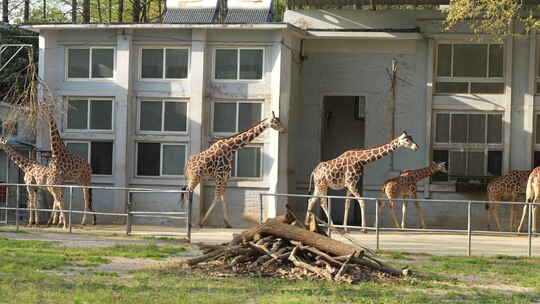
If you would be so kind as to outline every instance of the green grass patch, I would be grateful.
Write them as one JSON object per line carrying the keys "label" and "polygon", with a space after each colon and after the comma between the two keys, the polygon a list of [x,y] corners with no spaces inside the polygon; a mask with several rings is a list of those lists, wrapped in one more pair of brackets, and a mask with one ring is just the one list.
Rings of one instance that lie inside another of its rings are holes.
{"label": "green grass patch", "polygon": [[26,234],[30,234],[30,232],[24,230],[6,229],[0,229],[0,233],[11,233]]}

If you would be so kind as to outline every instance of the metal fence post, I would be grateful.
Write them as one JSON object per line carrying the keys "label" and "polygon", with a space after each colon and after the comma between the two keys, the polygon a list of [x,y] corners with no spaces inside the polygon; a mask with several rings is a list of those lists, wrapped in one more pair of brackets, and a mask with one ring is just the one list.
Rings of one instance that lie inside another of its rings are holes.
{"label": "metal fence post", "polygon": [[20,192],[18,184],[16,187],[16,195],[15,210],[16,226],[16,230],[19,231],[20,227],[19,210],[19,202]]}
{"label": "metal fence post", "polygon": [[191,223],[192,217],[191,217],[193,197],[193,192],[189,191],[191,192],[188,192],[188,197],[187,216],[187,238],[189,243],[191,243],[191,231],[192,225]]}
{"label": "metal fence post", "polygon": [[126,235],[130,235],[130,234],[132,231],[132,226],[131,203],[131,192],[128,190],[126,190],[127,194],[126,214]]}
{"label": "metal fence post", "polygon": [[72,233],[72,202],[73,188],[72,185],[69,189],[69,211],[68,215],[69,219],[69,233]]}
{"label": "metal fence post", "polygon": [[376,250],[379,250],[380,248],[379,243],[380,239],[380,235],[379,226],[380,228],[379,219],[379,199],[375,200],[376,204],[375,216],[375,220],[376,238]]}
{"label": "metal fence post", "polygon": [[529,201],[528,206],[528,249],[528,256],[531,257],[532,255],[532,213],[533,203]]}
{"label": "metal fence post", "polygon": [[[332,215],[332,205],[331,198],[327,198],[328,200],[328,209],[327,222],[328,228],[327,233],[329,238],[331,238],[331,232],[332,218],[331,213]],[[347,223],[344,224],[347,225]]]}
{"label": "metal fence post", "polygon": [[259,215],[259,224],[262,224],[263,220],[263,207],[264,209],[263,202],[263,197],[262,193],[259,193],[259,208],[260,206]]}
{"label": "metal fence post", "polygon": [[467,255],[470,256],[471,256],[471,242],[472,238],[471,227],[471,206],[472,204],[470,200],[468,203],[468,209],[467,222],[468,222],[467,226],[468,242]]}

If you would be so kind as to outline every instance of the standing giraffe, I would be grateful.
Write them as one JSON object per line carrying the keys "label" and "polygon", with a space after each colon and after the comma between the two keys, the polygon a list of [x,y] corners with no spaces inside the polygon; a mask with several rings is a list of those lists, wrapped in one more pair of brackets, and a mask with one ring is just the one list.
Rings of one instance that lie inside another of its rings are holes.
{"label": "standing giraffe", "polygon": [[231,228],[227,203],[225,200],[225,189],[232,170],[232,163],[233,153],[237,151],[249,143],[257,137],[265,130],[270,127],[280,132],[285,132],[285,128],[282,125],[278,117],[272,111],[272,118],[265,119],[259,122],[255,125],[247,130],[232,136],[218,140],[207,149],[191,157],[185,166],[184,173],[187,183],[185,190],[192,191],[205,179],[214,179],[216,184],[213,202],[200,222],[201,226],[205,224],[214,206],[219,202],[223,204],[224,219],[226,227]]}
{"label": "standing giraffe", "polygon": [[[7,143],[7,138],[3,137],[0,137],[0,146],[5,150],[12,162],[16,164],[24,173],[24,180],[27,185],[29,213],[28,225],[39,225],[39,212],[31,209],[38,209],[37,194],[38,189],[47,190],[52,193],[53,189],[48,187],[47,189],[40,187],[30,186],[30,184],[46,184],[48,169],[47,167],[41,165],[36,161],[23,156]],[[64,190],[60,189],[58,190],[62,191]]]}
{"label": "standing giraffe", "polygon": [[[49,121],[52,152],[51,159],[49,163],[50,173],[47,179],[47,184],[52,185],[61,185],[68,181],[74,182],[83,186],[90,186],[92,170],[90,165],[86,159],[79,156],[68,151],[60,135],[54,116],[49,108],[45,105],[45,111]],[[83,194],[85,202],[85,211],[93,212],[92,199],[92,188],[83,188]],[[53,206],[57,206],[63,210],[63,190],[61,193],[57,192],[53,193],[54,201]],[[82,225],[86,224],[86,213],[83,213]],[[96,215],[93,213],[92,224],[96,225]],[[49,223],[53,218],[51,216]],[[66,227],[64,221],[64,229]]]}
{"label": "standing giraffe", "polygon": [[[531,171],[529,170],[513,170],[510,174],[498,177],[490,181],[487,186],[487,195],[489,201],[502,201],[509,198],[511,202],[516,202],[519,194],[522,188],[526,183]],[[497,230],[500,232],[501,228],[498,211],[499,204],[495,203],[485,204],[488,211],[488,224],[490,221],[490,217],[494,218]],[[515,212],[519,205],[512,205],[511,208],[509,224],[509,231],[514,231],[515,227],[514,224]]]}
{"label": "standing giraffe", "polygon": [[[390,179],[384,183],[382,191],[388,200],[394,223],[398,229],[400,226],[397,220],[395,212],[395,198],[403,198],[416,199],[417,186],[417,182],[432,175],[436,172],[440,172],[447,173],[446,165],[445,162],[438,163],[432,162],[430,166],[424,168],[402,171],[399,176]],[[401,228],[405,230],[405,225],[408,201],[402,200],[402,213]],[[420,218],[422,228],[426,228],[423,214],[418,202],[414,200],[414,205]],[[379,201],[379,214],[383,214],[381,212],[385,205],[384,201]]]}
{"label": "standing giraffe", "polygon": [[[536,215],[538,206],[537,206],[540,202],[540,167],[536,167],[530,174],[528,178],[526,190],[526,202],[533,202],[532,208],[531,227],[531,232],[536,232]],[[517,231],[521,232],[527,212],[528,206],[524,204],[522,216]]]}
{"label": "standing giraffe", "polygon": [[[347,197],[355,196],[361,208],[362,224],[363,229],[366,225],[365,212],[365,201],[357,199],[361,196],[356,188],[359,181],[363,167],[390,154],[400,147],[405,147],[415,151],[419,148],[412,138],[404,131],[400,136],[383,145],[378,146],[366,149],[355,149],[347,151],[336,158],[331,160],[319,163],[310,175],[310,189],[313,180],[314,189],[313,195],[327,195],[328,188],[336,190],[347,189]],[[308,202],[308,208],[305,221],[307,225],[314,206],[318,199],[317,197],[311,197]],[[349,197],[345,202],[345,211],[343,224],[347,226],[347,219],[351,201]],[[321,206],[326,213],[330,221],[331,216],[328,213],[326,199],[321,199]]]}

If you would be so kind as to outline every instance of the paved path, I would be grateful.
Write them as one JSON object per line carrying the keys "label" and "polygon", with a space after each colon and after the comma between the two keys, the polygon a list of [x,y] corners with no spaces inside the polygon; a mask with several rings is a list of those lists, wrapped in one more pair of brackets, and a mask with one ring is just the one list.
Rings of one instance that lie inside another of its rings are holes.
{"label": "paved path", "polygon": [[[21,228],[31,233],[10,233],[0,232],[0,237],[6,237],[19,239],[61,241],[71,246],[82,246],[86,247],[101,246],[112,246],[116,244],[144,244],[150,241],[131,237],[124,237],[125,231],[125,226],[113,225],[108,226],[100,225],[96,226],[87,226],[82,229],[74,227],[72,235],[59,229],[53,228],[36,229],[32,228]],[[420,252],[433,254],[467,255],[467,235],[459,234],[423,233],[401,232],[380,232],[380,249],[411,252]],[[527,255],[528,249],[528,238],[520,236],[487,236],[480,235],[472,237],[472,255]],[[233,234],[241,233],[244,229],[206,228],[204,229],[193,229],[192,238],[193,243],[204,243],[217,244],[227,242],[232,239]],[[180,238],[185,236],[181,229],[166,231],[164,227],[154,226],[137,226],[133,234],[143,235],[166,236]],[[375,250],[376,244],[376,237],[374,232],[366,233],[354,232],[349,235],[358,243]],[[534,256],[540,256],[540,237],[534,237],[532,243]],[[333,233],[333,237],[341,241],[350,242],[337,233]],[[5,231],[14,227],[0,226]]]}

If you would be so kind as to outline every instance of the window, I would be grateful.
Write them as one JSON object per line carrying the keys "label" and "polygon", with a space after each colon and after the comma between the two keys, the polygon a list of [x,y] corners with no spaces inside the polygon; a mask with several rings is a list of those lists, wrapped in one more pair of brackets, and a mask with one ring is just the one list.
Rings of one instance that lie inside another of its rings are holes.
{"label": "window", "polygon": [[186,160],[186,144],[172,144],[139,142],[137,145],[137,176],[182,176]]}
{"label": "window", "polygon": [[67,79],[112,79],[114,74],[114,48],[67,48]]}
{"label": "window", "polygon": [[186,79],[188,75],[189,57],[189,49],[185,48],[143,48],[141,51],[141,79]]}
{"label": "window", "polygon": [[229,49],[216,49],[215,53],[214,72],[214,78],[220,80],[258,80],[262,79],[263,73],[263,59],[264,53],[263,49],[235,49],[231,48]]}
{"label": "window", "polygon": [[448,163],[448,176],[444,174],[439,174],[432,176],[434,181],[453,179],[460,177],[476,178],[494,175],[501,175],[502,171],[503,141],[503,133],[502,114],[498,113],[483,113],[458,112],[454,113],[436,113],[434,122],[435,126],[434,131],[433,155],[433,160],[439,162],[443,161]]}
{"label": "window", "polygon": [[245,178],[260,178],[262,175],[262,148],[255,146],[248,146],[241,149],[236,153],[235,153],[233,170],[231,171],[232,177]]}
{"label": "window", "polygon": [[68,100],[67,123],[67,129],[72,130],[112,130],[113,102],[111,99],[96,99],[74,98]]}
{"label": "window", "polygon": [[160,132],[187,132],[187,102],[183,101],[167,100],[146,100],[140,101],[139,110],[139,130],[143,132],[153,131]]}
{"label": "window", "polygon": [[445,43],[439,43],[437,47],[436,76],[435,93],[463,94],[504,94],[504,48],[502,44]]}
{"label": "window", "polygon": [[85,141],[77,142],[73,142],[67,142],[67,147],[69,151],[82,157],[90,161],[92,169],[92,174],[97,175],[112,175],[113,159],[113,141],[99,141],[83,142]]}
{"label": "window", "polygon": [[213,132],[216,134],[221,134],[228,135],[240,132],[248,129],[262,120],[262,102],[213,102]]}

